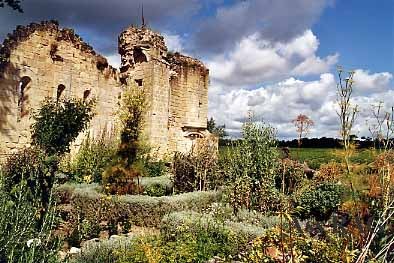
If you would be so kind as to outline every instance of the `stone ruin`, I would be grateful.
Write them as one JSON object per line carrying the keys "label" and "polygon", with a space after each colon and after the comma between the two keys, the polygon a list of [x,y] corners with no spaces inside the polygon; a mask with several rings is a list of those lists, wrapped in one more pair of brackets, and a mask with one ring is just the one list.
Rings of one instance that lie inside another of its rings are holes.
{"label": "stone ruin", "polygon": [[[127,86],[144,89],[147,100],[143,129],[143,135],[152,148],[156,149],[159,157],[176,151],[187,152],[199,138],[213,138],[207,129],[209,70],[199,60],[176,53],[169,53],[162,36],[146,27],[130,27],[120,34],[118,41],[121,58],[121,66],[119,70],[110,66],[105,58],[96,52],[71,29],[61,28],[56,21],[46,21],[39,23],[33,23],[27,26],[18,26],[4,41],[0,49],[0,153],[2,157],[30,144],[30,127],[32,123],[31,114],[40,107],[40,104],[46,96],[58,100],[65,96],[70,96],[85,99],[96,98],[96,114],[90,124],[89,133],[93,136],[100,136],[103,132],[116,130],[118,124],[116,114],[122,92]],[[75,144],[76,148],[81,142],[86,134],[81,134]]]}

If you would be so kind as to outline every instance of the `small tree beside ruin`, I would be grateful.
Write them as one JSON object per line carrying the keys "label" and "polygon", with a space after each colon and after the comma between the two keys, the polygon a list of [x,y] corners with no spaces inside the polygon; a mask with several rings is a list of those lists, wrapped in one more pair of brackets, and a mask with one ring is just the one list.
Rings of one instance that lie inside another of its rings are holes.
{"label": "small tree beside ruin", "polygon": [[[117,154],[117,159],[113,166],[107,169],[103,174],[102,178],[107,193],[112,194],[126,194],[139,193],[140,191],[139,181],[140,171],[133,166],[137,160],[138,151],[141,149],[140,140],[140,135],[142,126],[145,103],[145,95],[143,89],[135,86],[130,86],[123,92],[118,113],[119,118],[122,128],[120,134],[120,145]],[[137,179],[137,184],[135,183],[135,179]]]}
{"label": "small tree beside ruin", "polygon": [[225,130],[225,125],[216,125],[216,124],[215,120],[211,117],[208,121],[207,119],[207,130],[211,133],[219,137],[219,139],[222,139],[227,136],[227,134]]}
{"label": "small tree beside ruin", "polygon": [[299,114],[292,122],[295,126],[297,130],[296,130],[298,134],[298,140],[297,138],[298,143],[298,147],[301,147],[302,142],[302,138],[307,134],[309,133],[311,127],[315,125],[314,124],[313,120],[308,117],[308,116],[303,114]]}
{"label": "small tree beside ruin", "polygon": [[137,158],[137,152],[139,147],[138,143],[142,126],[143,115],[143,111],[145,107],[145,97],[144,92],[141,88],[134,86],[128,88],[123,92],[120,108],[118,114],[121,123],[123,128],[122,128],[120,136],[120,147],[118,153],[124,162],[125,167],[128,168],[134,163]]}
{"label": "small tree beside ruin", "polygon": [[8,192],[12,193],[15,189],[23,189],[25,196],[33,205],[37,205],[40,209],[40,214],[37,216],[40,227],[42,224],[50,203],[52,189],[56,181],[55,176],[59,169],[59,163],[62,156],[70,151],[70,147],[80,133],[86,129],[94,115],[93,111],[95,104],[94,100],[87,102],[77,99],[71,98],[67,98],[61,101],[55,101],[50,98],[48,98],[42,102],[41,108],[34,113],[33,118],[34,122],[31,127],[32,146],[27,148],[22,148],[16,153],[8,157],[2,168],[4,179],[4,189]]}

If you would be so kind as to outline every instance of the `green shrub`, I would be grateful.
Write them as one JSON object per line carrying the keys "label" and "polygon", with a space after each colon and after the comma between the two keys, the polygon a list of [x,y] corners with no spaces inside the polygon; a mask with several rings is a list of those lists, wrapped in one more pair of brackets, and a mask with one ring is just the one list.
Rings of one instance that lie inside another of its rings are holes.
{"label": "green shrub", "polygon": [[38,225],[36,216],[41,213],[41,208],[32,205],[32,201],[27,194],[26,187],[21,184],[14,188],[12,193],[5,191],[0,181],[0,262],[14,263],[46,263],[57,262],[57,252],[59,249],[59,243],[52,233],[55,225],[55,207],[50,203],[40,225]]}
{"label": "green shrub", "polygon": [[251,211],[244,209],[242,209],[238,211],[237,215],[232,215],[229,219],[230,221],[247,224],[256,226],[268,229],[269,228],[275,227],[280,225],[280,217],[278,216],[267,216],[266,214],[258,212],[259,211]]}
{"label": "green shrub", "polygon": [[102,174],[106,168],[110,165],[116,153],[117,147],[117,143],[112,139],[106,137],[106,132],[103,132],[102,136],[97,139],[92,138],[88,135],[85,139],[80,148],[78,152],[75,156],[71,164],[71,172],[74,178],[78,182],[85,182],[89,183],[91,182],[100,183],[102,179]]}
{"label": "green shrub", "polygon": [[99,222],[93,218],[89,220],[84,218],[78,217],[77,216],[69,225],[69,234],[65,236],[67,237],[65,239],[71,247],[78,247],[80,246],[82,241],[91,239],[96,238],[99,236],[101,228],[100,227],[100,222]]}
{"label": "green shrub", "polygon": [[265,229],[239,223],[218,221],[209,215],[204,215],[193,212],[189,212],[183,211],[169,214],[163,218],[161,226],[161,235],[133,237],[132,239],[123,239],[112,241],[105,241],[98,244],[94,244],[83,249],[81,254],[69,263],[88,263],[103,262],[126,263],[136,263],[167,262],[171,263],[188,262],[206,262],[215,257],[224,260],[229,260],[234,259],[240,251],[246,248],[248,241],[254,238],[265,234]]}
{"label": "green shrub", "polygon": [[109,196],[102,194],[97,191],[97,185],[93,184],[89,185],[73,185],[68,184],[57,187],[56,192],[57,196],[61,197],[65,200],[69,202],[74,209],[75,213],[79,213],[81,218],[91,221],[95,220],[99,222],[104,221],[113,222],[115,225],[127,221],[138,226],[159,226],[163,216],[174,211],[191,210],[200,211],[208,207],[211,203],[219,201],[220,197],[220,192],[195,192],[176,195],[171,196],[153,197],[142,195]]}
{"label": "green shrub", "polygon": [[145,162],[145,169],[146,169],[149,176],[152,177],[157,177],[162,176],[166,173],[167,169],[167,168],[164,161],[159,160],[159,161],[152,162],[154,161]]}
{"label": "green shrub", "polygon": [[301,219],[305,219],[313,217],[320,221],[328,219],[334,211],[336,211],[341,203],[341,197],[343,192],[343,188],[337,184],[329,183],[323,183],[314,188],[310,188],[301,193],[299,197],[296,198],[296,213]]}
{"label": "green shrub", "polygon": [[177,193],[197,191],[214,190],[218,188],[224,181],[216,180],[217,172],[217,167],[218,153],[216,144],[208,139],[198,139],[189,153],[181,153],[179,152],[175,153],[172,164],[172,171],[174,175],[174,188]]}
{"label": "green shrub", "polygon": [[271,127],[252,122],[244,123],[243,130],[243,139],[235,142],[232,146],[228,148],[221,160],[221,170],[224,172],[226,180],[226,196],[235,213],[242,208],[252,209],[260,211],[264,211],[275,210],[279,200],[278,196],[278,192],[275,187],[275,179],[278,168],[278,152],[275,147],[276,140],[275,135],[275,130]]}
{"label": "green shrub", "polygon": [[220,225],[237,236],[239,242],[243,245],[250,240],[256,237],[261,235],[265,232],[265,228],[257,226],[243,222],[237,222],[226,220],[223,221],[212,216],[208,214],[202,214],[197,212],[191,211],[180,211],[171,213],[165,216],[162,221],[160,227],[162,235],[170,239],[186,232],[191,232],[192,234],[198,232],[200,228],[207,228]]}
{"label": "green shrub", "polygon": [[158,177],[163,176],[165,175],[167,171],[166,162],[165,160],[154,157],[151,156],[150,153],[153,149],[149,149],[147,154],[144,156],[140,157],[140,159],[141,165],[144,171],[145,176],[150,177]]}
{"label": "green shrub", "polygon": [[[123,239],[121,240],[111,240],[101,241],[96,244],[94,243],[85,247],[83,247],[81,253],[75,257],[70,259],[67,263],[119,263],[125,252],[133,249],[133,245],[132,240],[127,240]],[[134,260],[129,262],[135,262]]]}
{"label": "green shrub", "polygon": [[188,245],[191,250],[195,252],[195,257],[189,260],[192,262],[204,262],[215,256],[225,259],[229,259],[235,256],[246,247],[247,243],[254,238],[265,234],[265,229],[251,225],[228,221],[220,221],[209,215],[198,214],[194,212],[183,211],[169,214],[163,218],[161,228],[162,238],[168,242],[176,242],[179,244]]}
{"label": "green shrub", "polygon": [[45,208],[49,202],[50,193],[55,180],[53,175],[57,168],[57,157],[47,157],[42,151],[32,148],[25,148],[7,158],[2,168],[4,179],[4,190],[9,193],[13,192],[17,187],[18,189],[22,186],[26,186],[24,189],[26,193],[25,197],[40,208],[46,209]]}
{"label": "green shrub", "polygon": [[141,174],[137,169],[127,169],[120,165],[116,165],[106,169],[102,176],[102,184],[104,185],[104,189],[107,194],[116,194],[120,195],[129,194],[138,194],[143,191],[138,183],[138,179]]}
{"label": "green shrub", "polygon": [[[328,262],[338,263],[343,262],[354,262],[355,256],[358,250],[352,250],[352,243],[349,238],[328,232],[323,237],[313,237],[306,233],[293,232],[292,237],[287,234],[283,236],[279,228],[274,228],[265,232],[265,234],[256,238],[251,242],[249,244],[245,251],[242,251],[239,255],[240,261],[245,263],[276,262],[283,262],[283,258],[285,258],[285,262],[297,262],[314,263],[319,262],[323,263]],[[294,256],[292,260],[290,259],[290,255]],[[284,255],[281,254],[283,250]]]}
{"label": "green shrub", "polygon": [[304,168],[303,164],[302,164],[297,161],[286,158],[281,160],[279,168],[275,180],[277,189],[280,191],[284,190],[284,194],[289,195],[293,194],[297,190],[301,187],[307,179],[306,174],[305,176]]}
{"label": "green shrub", "polygon": [[173,191],[173,182],[171,177],[166,175],[165,176],[153,177],[141,177],[139,181],[139,183],[143,190],[143,194],[145,194],[151,196],[155,196],[159,197],[160,196],[171,195]]}
{"label": "green shrub", "polygon": [[74,141],[81,131],[85,129],[93,116],[92,110],[93,112],[94,101],[86,102],[76,99],[65,99],[61,102],[57,102],[49,99],[46,99],[39,110],[35,113],[33,117],[35,121],[32,126],[32,144],[42,149],[49,155],[65,153],[69,151],[70,144]]}
{"label": "green shrub", "polygon": [[176,152],[174,156],[173,163],[173,167],[172,171],[175,176],[174,179],[174,185],[177,192],[191,192],[198,188],[198,182],[197,175],[195,169],[193,165],[193,157],[190,153],[187,154]]}
{"label": "green shrub", "polygon": [[165,239],[165,244],[162,248],[162,253],[167,262],[206,262],[214,257],[222,259],[222,260],[231,258],[231,256],[235,254],[237,250],[237,237],[229,230],[219,225],[209,225],[207,226],[198,228],[196,232],[184,232],[170,239]]}
{"label": "green shrub", "polygon": [[338,263],[347,262],[353,262],[356,258],[358,251],[351,249],[352,244],[351,240],[346,238],[339,235],[328,232],[322,240],[320,239],[307,236],[303,238],[296,238],[295,245],[297,249],[297,254],[301,255],[305,258],[304,261],[305,263],[326,262]]}

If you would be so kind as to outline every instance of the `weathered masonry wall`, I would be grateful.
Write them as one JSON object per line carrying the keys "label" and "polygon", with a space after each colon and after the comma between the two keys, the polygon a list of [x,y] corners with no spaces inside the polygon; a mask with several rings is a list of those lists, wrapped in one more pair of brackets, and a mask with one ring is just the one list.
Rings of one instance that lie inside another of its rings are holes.
{"label": "weathered masonry wall", "polygon": [[[90,125],[89,133],[94,136],[100,135],[104,130],[110,131],[115,128],[117,108],[123,91],[125,87],[140,88],[145,91],[147,102],[145,113],[143,135],[145,140],[156,150],[159,156],[170,155],[176,151],[184,152],[189,151],[198,138],[207,138],[211,136],[206,129],[208,102],[209,71],[199,60],[176,53],[169,54],[162,36],[145,27],[129,27],[119,35],[119,52],[121,56],[121,69],[117,70],[109,66],[105,58],[99,55],[77,35],[70,29],[61,29],[56,22],[33,23],[26,27],[20,26],[6,39],[0,49],[0,157],[30,144],[31,114],[40,107],[40,103],[47,97],[58,99],[66,96],[87,99],[96,99],[96,114]],[[76,143],[77,147],[85,135],[81,134]]]}
{"label": "weathered masonry wall", "polygon": [[175,151],[181,151],[184,149],[191,149],[194,139],[204,137],[207,135],[206,127],[207,123],[208,105],[208,95],[209,73],[205,66],[199,61],[195,59],[176,53],[168,57],[174,74],[171,79],[170,122],[169,128],[170,130],[170,137],[169,148]]}
{"label": "weathered masonry wall", "polygon": [[96,54],[91,47],[85,43],[69,29],[60,29],[55,22],[46,22],[39,24],[32,24],[27,27],[19,27],[5,41],[1,50],[0,81],[0,154],[9,153],[29,144],[30,136],[31,114],[37,109],[44,98],[49,97],[61,99],[64,95],[87,99],[95,98],[97,102],[96,115],[91,123],[90,132],[97,133],[105,128],[110,130],[114,125],[114,110],[117,103],[117,98],[121,90],[116,70],[109,66],[104,58]]}
{"label": "weathered masonry wall", "polygon": [[143,134],[151,146],[162,156],[168,153],[168,135],[169,93],[169,66],[164,59],[167,53],[167,48],[165,45],[163,37],[146,28],[128,27],[119,37],[119,52],[121,56],[121,78],[124,79],[126,85],[133,85],[144,90],[147,104]]}
{"label": "weathered masonry wall", "polygon": [[129,27],[119,36],[119,52],[122,58],[121,79],[128,84],[136,84],[145,90],[147,98],[148,107],[145,119],[144,133],[151,145],[158,150],[159,155],[179,151],[184,152],[190,150],[195,139],[204,137],[209,134],[206,130],[208,103],[208,95],[209,73],[205,66],[198,60],[178,54],[168,54],[163,37],[146,28]]}

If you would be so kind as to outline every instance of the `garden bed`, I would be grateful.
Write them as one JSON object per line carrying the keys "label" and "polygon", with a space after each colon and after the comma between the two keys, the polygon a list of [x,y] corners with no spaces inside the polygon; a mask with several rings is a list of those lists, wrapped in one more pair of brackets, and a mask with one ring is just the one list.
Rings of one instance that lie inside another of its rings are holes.
{"label": "garden bed", "polygon": [[186,210],[201,211],[209,207],[211,203],[220,201],[221,193],[216,191],[208,191],[194,192],[175,195],[170,196],[154,197],[143,195],[133,195],[111,196],[100,193],[100,187],[96,184],[67,184],[56,187],[56,194],[59,198],[61,204],[70,204],[76,212],[88,220],[97,222],[108,221],[116,223],[126,221],[130,224],[140,226],[155,227],[159,226],[162,219],[165,215],[173,212]]}

